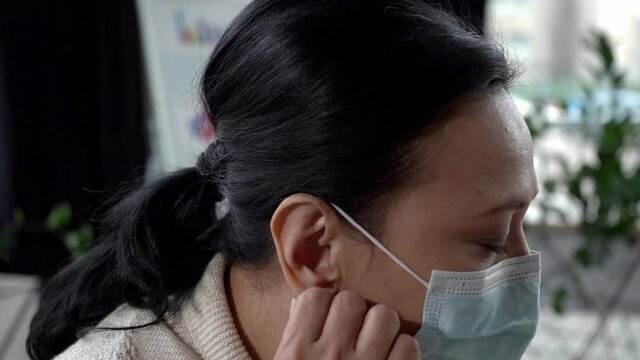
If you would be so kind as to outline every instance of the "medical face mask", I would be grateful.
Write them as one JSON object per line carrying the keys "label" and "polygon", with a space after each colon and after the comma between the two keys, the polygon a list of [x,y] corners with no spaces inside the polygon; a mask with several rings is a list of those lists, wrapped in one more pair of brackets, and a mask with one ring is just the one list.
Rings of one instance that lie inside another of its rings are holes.
{"label": "medical face mask", "polygon": [[331,205],[351,224],[397,264],[427,288],[421,327],[415,336],[421,348],[422,359],[437,360],[475,360],[490,359],[501,360],[520,359],[535,334],[539,315],[540,264],[540,254],[534,251],[529,255],[505,260],[483,271],[467,272],[432,271],[430,281],[425,281],[339,207]]}

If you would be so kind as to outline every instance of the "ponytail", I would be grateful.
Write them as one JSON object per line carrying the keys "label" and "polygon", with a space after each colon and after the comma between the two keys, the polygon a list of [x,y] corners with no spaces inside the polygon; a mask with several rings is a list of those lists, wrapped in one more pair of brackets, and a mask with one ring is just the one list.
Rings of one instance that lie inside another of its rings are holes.
{"label": "ponytail", "polygon": [[90,330],[122,303],[151,310],[158,317],[153,322],[136,326],[132,328],[147,326],[162,320],[166,314],[177,310],[186,295],[197,283],[210,260],[221,248],[225,220],[217,220],[215,203],[221,200],[220,192],[214,182],[206,179],[194,167],[171,174],[154,183],[142,186],[130,193],[109,211],[101,228],[101,235],[91,252],[65,268],[48,282],[42,290],[39,308],[32,321],[27,341],[27,352],[32,359],[50,359],[72,344],[84,333]]}

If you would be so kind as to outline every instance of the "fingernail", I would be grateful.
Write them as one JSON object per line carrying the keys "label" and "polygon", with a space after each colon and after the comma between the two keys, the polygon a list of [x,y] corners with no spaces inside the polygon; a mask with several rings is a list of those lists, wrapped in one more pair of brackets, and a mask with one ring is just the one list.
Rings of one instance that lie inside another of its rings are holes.
{"label": "fingernail", "polygon": [[291,317],[291,315],[293,311],[296,299],[292,297],[290,305],[290,310],[289,314]]}

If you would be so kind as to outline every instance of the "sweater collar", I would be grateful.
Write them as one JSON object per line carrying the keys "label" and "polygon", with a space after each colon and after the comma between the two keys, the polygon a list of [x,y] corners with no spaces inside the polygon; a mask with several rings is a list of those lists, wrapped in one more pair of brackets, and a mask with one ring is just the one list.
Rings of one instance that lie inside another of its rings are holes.
{"label": "sweater collar", "polygon": [[209,263],[205,271],[184,308],[185,322],[192,335],[196,349],[206,360],[252,360],[249,355],[238,333],[228,305],[225,288],[225,273],[227,265],[225,258],[222,254],[217,254]]}

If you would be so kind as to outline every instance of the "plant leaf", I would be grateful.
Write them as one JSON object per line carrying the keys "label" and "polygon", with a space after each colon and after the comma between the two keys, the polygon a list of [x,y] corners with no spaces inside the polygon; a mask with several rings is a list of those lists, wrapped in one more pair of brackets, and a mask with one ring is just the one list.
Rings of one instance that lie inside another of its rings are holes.
{"label": "plant leaf", "polygon": [[565,312],[567,307],[566,305],[568,297],[568,292],[566,288],[564,287],[560,287],[556,289],[555,290],[553,296],[553,301],[552,306],[554,310],[557,314],[561,314]]}
{"label": "plant leaf", "polygon": [[71,207],[68,203],[64,202],[56,205],[52,209],[46,221],[46,226],[48,230],[52,231],[56,231],[61,230],[68,226],[71,220],[72,215],[72,211]]}
{"label": "plant leaf", "polygon": [[544,181],[543,186],[546,192],[550,194],[555,192],[556,188],[556,182],[553,180],[546,180],[548,181]]}
{"label": "plant leaf", "polygon": [[588,267],[593,264],[594,260],[593,254],[592,254],[590,250],[587,246],[583,246],[575,252],[575,258],[578,263],[585,267]]}
{"label": "plant leaf", "polygon": [[20,227],[24,225],[26,221],[26,216],[23,209],[19,208],[15,208],[13,212],[13,218],[14,224],[18,227]]}
{"label": "plant leaf", "polygon": [[89,224],[84,224],[74,230],[67,232],[64,239],[65,245],[71,253],[74,260],[76,260],[87,254],[91,248],[94,236],[94,232],[93,227]]}
{"label": "plant leaf", "polygon": [[9,261],[10,250],[13,245],[14,241],[13,238],[6,234],[2,233],[0,233],[0,260],[7,262]]}

